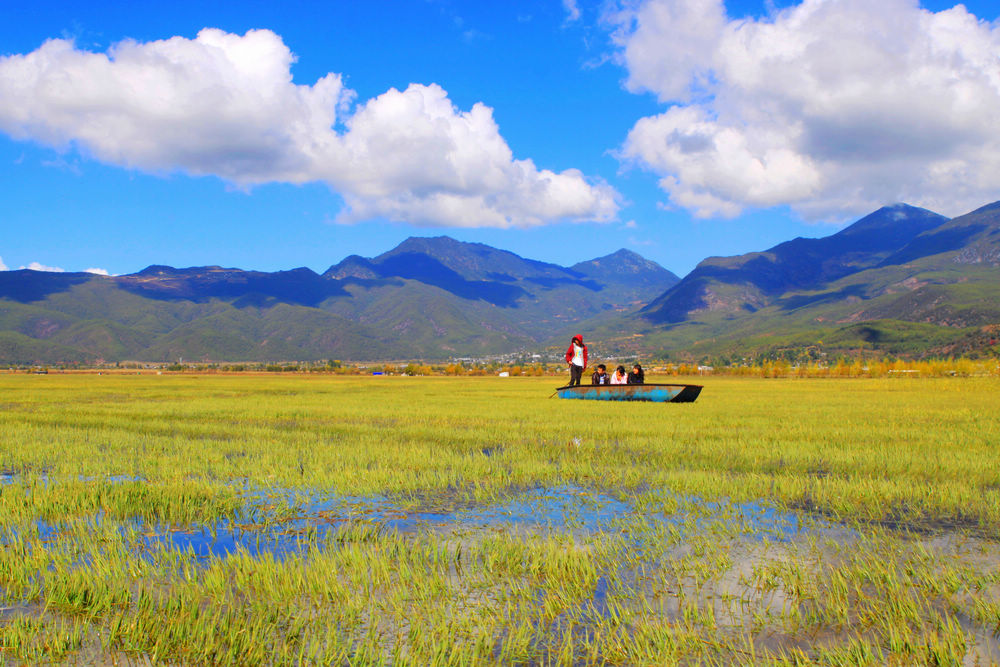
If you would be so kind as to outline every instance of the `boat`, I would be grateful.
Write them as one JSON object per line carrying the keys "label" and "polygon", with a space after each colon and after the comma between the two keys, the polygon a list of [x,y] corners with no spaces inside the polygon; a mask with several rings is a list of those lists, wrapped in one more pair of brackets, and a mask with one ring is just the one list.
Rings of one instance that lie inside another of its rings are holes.
{"label": "boat", "polygon": [[583,385],[559,387],[556,391],[560,399],[602,400],[613,401],[638,401],[683,403],[696,401],[702,389],[703,385],[679,384],[628,384],[624,385]]}

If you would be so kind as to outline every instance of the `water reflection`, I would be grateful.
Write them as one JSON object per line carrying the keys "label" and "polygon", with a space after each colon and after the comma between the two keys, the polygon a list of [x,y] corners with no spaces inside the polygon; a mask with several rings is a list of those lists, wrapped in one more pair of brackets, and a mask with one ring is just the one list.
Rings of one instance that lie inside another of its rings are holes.
{"label": "water reflection", "polygon": [[413,533],[419,531],[460,534],[481,530],[505,530],[515,532],[539,532],[556,529],[583,539],[599,533],[621,533],[624,524],[638,520],[648,527],[669,527],[682,531],[703,532],[708,524],[724,522],[734,530],[752,540],[781,542],[791,540],[802,534],[840,536],[855,534],[851,529],[755,503],[731,504],[688,500],[678,512],[639,512],[633,504],[610,495],[572,486],[532,490],[502,503],[453,507],[408,508],[385,497],[319,497],[297,502],[295,512],[285,518],[268,514],[275,500],[274,494],[252,496],[246,516],[194,528],[135,522],[135,526],[143,536],[143,547],[148,550],[160,543],[192,553],[196,558],[223,557],[241,550],[255,556],[267,552],[279,558],[324,542],[346,527],[366,527],[375,532]]}

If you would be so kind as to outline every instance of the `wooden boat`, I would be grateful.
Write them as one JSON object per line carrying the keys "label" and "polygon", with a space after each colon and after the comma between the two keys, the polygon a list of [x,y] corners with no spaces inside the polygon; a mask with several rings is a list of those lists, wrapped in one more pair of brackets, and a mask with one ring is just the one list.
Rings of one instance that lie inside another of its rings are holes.
{"label": "wooden boat", "polygon": [[695,401],[702,389],[702,385],[676,384],[643,384],[641,385],[584,385],[560,387],[556,390],[560,399],[572,399],[624,401],[674,402],[679,403]]}

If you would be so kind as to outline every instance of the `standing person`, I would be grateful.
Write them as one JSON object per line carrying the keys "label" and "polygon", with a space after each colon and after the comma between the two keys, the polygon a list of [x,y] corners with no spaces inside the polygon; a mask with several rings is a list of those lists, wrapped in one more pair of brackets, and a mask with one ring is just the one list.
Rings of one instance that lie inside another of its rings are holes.
{"label": "standing person", "polygon": [[599,364],[596,371],[592,375],[592,385],[605,385],[609,384],[610,378],[606,372],[606,366],[603,364]]}
{"label": "standing person", "polygon": [[622,385],[627,384],[627,378],[624,366],[619,365],[614,373],[611,377],[610,384],[615,385]]}
{"label": "standing person", "polygon": [[633,367],[632,371],[628,375],[627,380],[627,384],[637,384],[639,385],[644,384],[644,372],[640,365],[637,362]]}
{"label": "standing person", "polygon": [[575,335],[572,339],[571,343],[566,353],[565,358],[570,368],[570,382],[568,386],[579,386],[581,383],[582,374],[587,365],[587,348],[584,344],[581,335]]}

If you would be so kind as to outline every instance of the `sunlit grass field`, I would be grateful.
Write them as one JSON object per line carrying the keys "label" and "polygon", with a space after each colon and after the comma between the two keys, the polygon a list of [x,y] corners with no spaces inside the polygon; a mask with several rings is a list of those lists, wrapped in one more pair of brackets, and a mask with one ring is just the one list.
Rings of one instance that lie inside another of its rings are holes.
{"label": "sunlit grass field", "polygon": [[706,387],[695,404],[618,404],[549,398],[563,379],[471,377],[0,375],[0,658],[10,664],[520,664],[993,664],[1000,654],[1000,380],[993,378],[782,379],[691,378]]}

